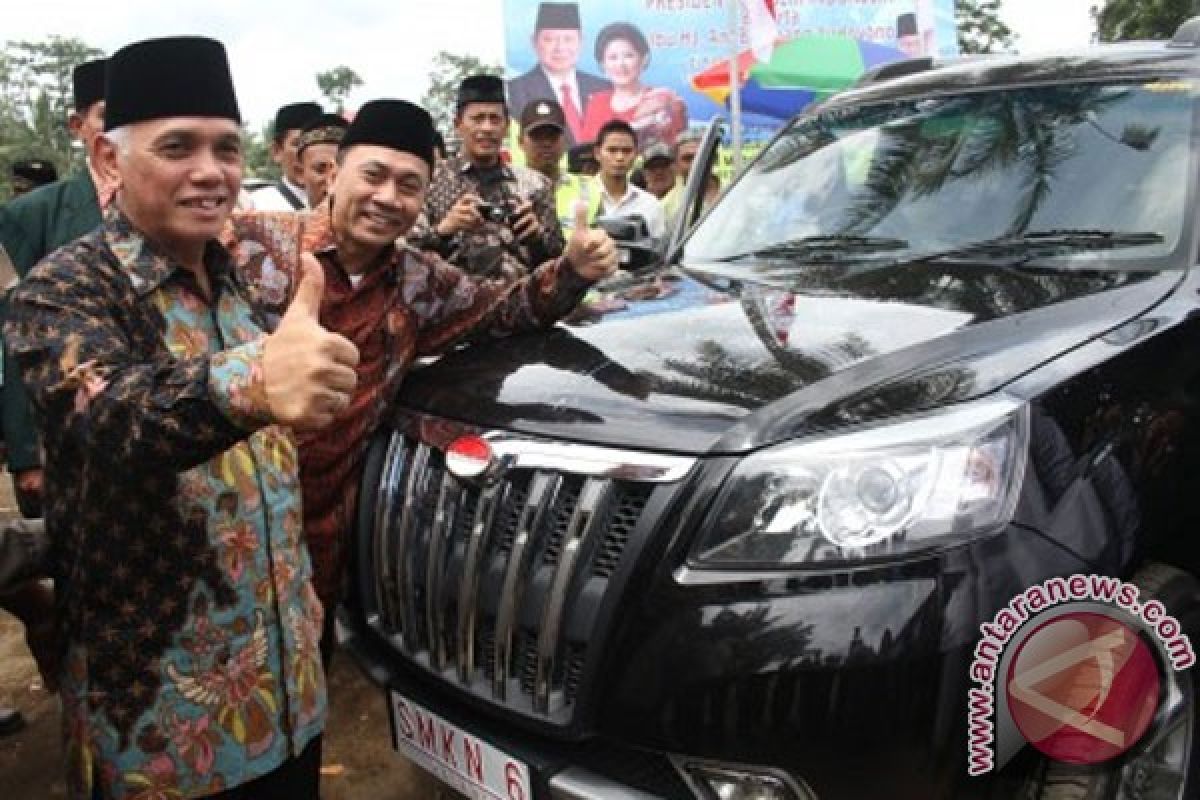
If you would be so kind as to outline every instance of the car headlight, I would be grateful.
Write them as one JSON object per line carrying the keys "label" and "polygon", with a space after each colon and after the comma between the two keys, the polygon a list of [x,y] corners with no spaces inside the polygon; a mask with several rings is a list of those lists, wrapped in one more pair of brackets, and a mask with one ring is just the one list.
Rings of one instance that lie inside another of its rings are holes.
{"label": "car headlight", "polygon": [[955,544],[965,538],[997,530],[1011,519],[1023,475],[1028,443],[1028,407],[1014,399],[1000,395],[880,426],[772,447],[746,458],[734,471],[719,495],[691,560],[696,567],[774,568],[894,558]]}

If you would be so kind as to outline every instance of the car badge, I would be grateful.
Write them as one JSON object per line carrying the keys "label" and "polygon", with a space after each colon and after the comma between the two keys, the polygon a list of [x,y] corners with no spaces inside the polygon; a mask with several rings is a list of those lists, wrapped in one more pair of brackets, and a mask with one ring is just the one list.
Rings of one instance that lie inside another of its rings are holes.
{"label": "car badge", "polygon": [[488,472],[494,461],[494,453],[491,444],[481,436],[467,435],[455,439],[447,448],[445,452],[446,469],[455,476],[462,479],[476,479]]}

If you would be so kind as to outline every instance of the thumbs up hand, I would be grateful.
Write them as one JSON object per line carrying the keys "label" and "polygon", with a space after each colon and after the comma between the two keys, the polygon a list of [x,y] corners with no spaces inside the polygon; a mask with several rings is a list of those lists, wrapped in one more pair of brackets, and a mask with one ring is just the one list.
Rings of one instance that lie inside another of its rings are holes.
{"label": "thumbs up hand", "polygon": [[564,253],[566,260],[580,277],[593,282],[599,281],[615,273],[618,266],[617,250],[614,242],[604,230],[590,228],[588,222],[588,209],[585,203],[576,203],[574,225]]}
{"label": "thumbs up hand", "polygon": [[299,429],[319,429],[325,427],[350,404],[357,381],[356,366],[360,357],[355,345],[344,337],[325,330],[319,323],[319,311],[324,288],[324,270],[312,254],[303,254],[299,280],[293,300],[275,332],[266,338],[263,357],[263,371],[267,402],[275,422]]}

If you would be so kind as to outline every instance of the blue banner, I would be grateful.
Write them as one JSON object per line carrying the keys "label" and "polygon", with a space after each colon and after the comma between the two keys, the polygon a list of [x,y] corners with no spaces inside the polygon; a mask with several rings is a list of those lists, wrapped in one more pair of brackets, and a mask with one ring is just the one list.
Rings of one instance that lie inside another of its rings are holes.
{"label": "blue banner", "polygon": [[[728,113],[731,45],[733,35],[727,0],[584,0],[578,3],[547,3],[536,0],[504,0],[509,101],[515,117],[533,100],[551,98],[563,104],[572,143],[592,140],[598,127],[613,117],[623,118],[638,129],[643,147],[656,141],[671,143],[682,129],[705,122],[715,113]],[[753,139],[756,129],[766,135],[808,103],[851,85],[865,69],[907,56],[956,54],[957,50],[953,0],[774,0],[774,14],[764,17],[763,0],[739,0],[739,80],[748,138]]]}

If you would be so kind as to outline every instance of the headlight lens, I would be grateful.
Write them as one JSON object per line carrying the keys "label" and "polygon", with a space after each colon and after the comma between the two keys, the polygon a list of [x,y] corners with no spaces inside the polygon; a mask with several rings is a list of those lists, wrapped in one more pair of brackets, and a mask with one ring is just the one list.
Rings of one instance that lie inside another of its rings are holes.
{"label": "headlight lens", "polygon": [[968,536],[993,531],[1010,520],[1022,480],[1028,441],[1028,413],[1026,405],[1001,395],[891,424],[775,447],[747,458],[738,466],[720,494],[694,554],[693,563],[706,567],[778,567],[893,558],[952,544]]}

